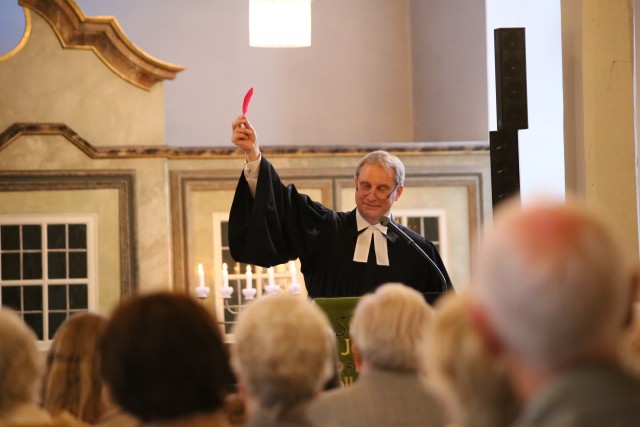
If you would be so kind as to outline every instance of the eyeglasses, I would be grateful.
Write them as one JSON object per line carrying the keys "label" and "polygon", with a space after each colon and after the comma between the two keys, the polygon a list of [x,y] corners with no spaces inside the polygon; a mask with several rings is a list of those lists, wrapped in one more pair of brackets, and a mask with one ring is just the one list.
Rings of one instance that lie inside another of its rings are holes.
{"label": "eyeglasses", "polygon": [[372,189],[370,185],[368,184],[361,186],[356,185],[356,191],[359,193],[361,197],[365,198],[372,194],[379,200],[385,200],[389,198],[396,190],[400,184],[399,182],[391,189]]}

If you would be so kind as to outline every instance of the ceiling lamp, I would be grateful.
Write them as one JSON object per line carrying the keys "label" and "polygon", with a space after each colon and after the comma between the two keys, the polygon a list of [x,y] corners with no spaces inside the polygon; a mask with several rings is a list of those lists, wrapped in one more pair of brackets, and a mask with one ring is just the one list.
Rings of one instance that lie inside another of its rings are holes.
{"label": "ceiling lamp", "polygon": [[311,0],[250,0],[249,10],[250,46],[255,47],[307,47],[311,45]]}

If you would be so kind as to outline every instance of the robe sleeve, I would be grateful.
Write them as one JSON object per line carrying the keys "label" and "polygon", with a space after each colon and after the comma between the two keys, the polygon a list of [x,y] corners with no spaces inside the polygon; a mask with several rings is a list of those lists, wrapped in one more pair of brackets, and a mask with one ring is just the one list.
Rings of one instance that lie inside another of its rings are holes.
{"label": "robe sleeve", "polygon": [[287,262],[303,256],[316,239],[321,224],[327,213],[327,209],[319,203],[313,201],[306,195],[298,193],[294,185],[284,186],[272,165],[262,156],[255,197],[251,196],[250,189],[245,177],[241,174],[234,197],[229,218],[229,245],[232,258],[237,262],[248,263],[267,267]]}

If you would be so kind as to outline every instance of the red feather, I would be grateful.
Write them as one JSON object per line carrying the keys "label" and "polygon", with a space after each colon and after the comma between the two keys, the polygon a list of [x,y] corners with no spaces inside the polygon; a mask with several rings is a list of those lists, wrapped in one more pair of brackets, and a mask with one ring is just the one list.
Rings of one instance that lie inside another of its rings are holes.
{"label": "red feather", "polygon": [[251,100],[253,93],[253,87],[251,87],[246,94],[244,98],[242,109],[242,114],[245,115],[248,109],[249,104]]}

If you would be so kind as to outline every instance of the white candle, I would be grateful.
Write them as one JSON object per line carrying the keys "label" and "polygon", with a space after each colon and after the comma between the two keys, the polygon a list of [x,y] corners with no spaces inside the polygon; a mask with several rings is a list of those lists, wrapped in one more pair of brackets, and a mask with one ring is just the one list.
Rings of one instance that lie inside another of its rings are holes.
{"label": "white candle", "polygon": [[274,271],[273,267],[269,267],[267,270],[268,274],[268,285],[271,286],[275,285]]}
{"label": "white candle", "polygon": [[223,263],[222,275],[223,279],[223,287],[228,288],[229,286],[228,274],[227,265],[226,263]]}
{"label": "white candle", "polygon": [[297,284],[297,278],[295,262],[294,261],[290,261],[289,266],[291,277],[291,284]]}
{"label": "white candle", "polygon": [[201,263],[199,263],[198,266],[199,285],[200,288],[203,288],[205,285],[204,276],[204,272],[203,267]]}
{"label": "white candle", "polygon": [[249,265],[247,265],[246,272],[246,279],[247,283],[246,288],[248,289],[252,289],[252,277],[251,266]]}
{"label": "white candle", "polygon": [[210,288],[205,286],[204,274],[204,270],[202,264],[198,263],[198,270],[199,284],[195,289],[196,294],[199,298],[203,299],[207,298],[210,290]]}

